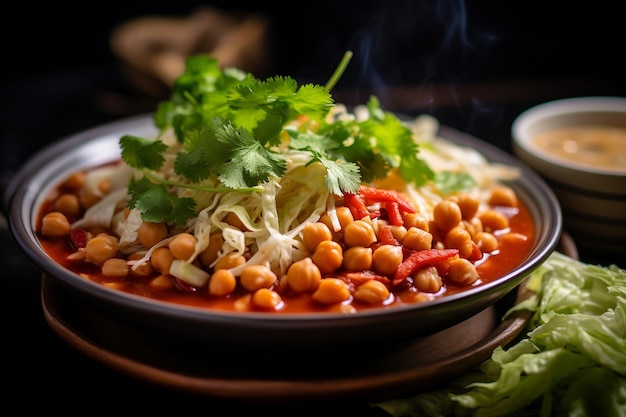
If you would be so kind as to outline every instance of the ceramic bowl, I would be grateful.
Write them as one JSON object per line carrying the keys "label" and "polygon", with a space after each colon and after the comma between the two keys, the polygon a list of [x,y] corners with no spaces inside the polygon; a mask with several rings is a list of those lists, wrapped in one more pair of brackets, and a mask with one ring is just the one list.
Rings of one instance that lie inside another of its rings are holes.
{"label": "ceramic bowl", "polygon": [[[524,111],[514,121],[512,127],[512,142],[514,154],[542,176],[555,193],[561,205],[564,221],[564,229],[569,232],[580,250],[608,254],[626,254],[626,97],[577,97],[552,101],[535,106]],[[554,136],[560,129],[567,129],[559,136]]]}
{"label": "ceramic bowl", "polygon": [[559,242],[562,220],[558,200],[543,180],[513,157],[476,138],[442,126],[439,132],[440,136],[481,151],[487,159],[518,167],[523,175],[510,183],[528,209],[535,223],[534,240],[530,251],[517,268],[499,278],[471,289],[427,302],[387,309],[374,309],[353,314],[327,313],[274,314],[216,311],[168,303],[118,291],[85,279],[53,261],[42,248],[34,231],[34,225],[42,202],[55,185],[73,171],[119,159],[118,139],[123,133],[146,137],[155,134],[151,116],[145,115],[104,125],[61,140],[36,154],[13,179],[6,198],[11,229],[19,245],[44,274],[104,315],[135,331],[153,335],[159,342],[178,343],[186,346],[254,349],[255,354],[275,353],[281,350],[316,351],[378,346],[399,343],[448,328],[479,313],[513,290],[553,252]]}

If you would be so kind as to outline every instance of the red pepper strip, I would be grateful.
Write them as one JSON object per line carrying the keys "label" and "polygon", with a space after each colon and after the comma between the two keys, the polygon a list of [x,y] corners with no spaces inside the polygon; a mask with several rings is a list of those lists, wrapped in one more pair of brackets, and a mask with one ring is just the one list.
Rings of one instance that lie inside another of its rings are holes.
{"label": "red pepper strip", "polygon": [[381,244],[385,244],[397,246],[399,245],[399,243],[395,238],[392,232],[390,227],[386,225],[381,225],[379,229],[378,234],[379,243]]}
{"label": "red pepper strip", "polygon": [[363,197],[366,200],[381,202],[394,202],[398,204],[400,209],[405,212],[411,213],[415,213],[416,211],[412,204],[400,196],[400,194],[393,190],[379,189],[371,186],[361,185],[359,191],[359,192]]}
{"label": "red pepper strip", "polygon": [[395,273],[392,282],[393,286],[398,285],[417,270],[428,265],[439,262],[458,255],[459,251],[458,249],[428,249],[413,253],[400,264]]}
{"label": "red pepper strip", "polygon": [[350,210],[354,219],[359,220],[370,216],[369,210],[367,208],[363,199],[360,195],[349,193],[344,193],[344,205],[348,207]]}
{"label": "red pepper strip", "polygon": [[403,219],[400,211],[399,204],[396,202],[387,202],[384,204],[387,212],[389,221],[392,225],[401,226],[405,223]]}

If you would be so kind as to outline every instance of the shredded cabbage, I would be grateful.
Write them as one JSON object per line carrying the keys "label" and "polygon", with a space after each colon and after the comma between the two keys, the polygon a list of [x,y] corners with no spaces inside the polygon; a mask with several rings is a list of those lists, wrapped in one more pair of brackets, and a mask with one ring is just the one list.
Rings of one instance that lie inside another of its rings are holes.
{"label": "shredded cabbage", "polygon": [[111,227],[113,219],[120,201],[124,202],[128,195],[127,189],[120,189],[107,194],[98,202],[86,210],[83,217],[72,224],[72,228],[82,227],[86,228],[95,227]]}

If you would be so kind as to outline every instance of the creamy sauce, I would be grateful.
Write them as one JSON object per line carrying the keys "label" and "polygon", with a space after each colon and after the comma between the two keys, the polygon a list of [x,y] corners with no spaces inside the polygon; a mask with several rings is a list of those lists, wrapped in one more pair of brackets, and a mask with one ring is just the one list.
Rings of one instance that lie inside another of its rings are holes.
{"label": "creamy sauce", "polygon": [[618,127],[594,125],[585,126],[567,127],[550,130],[537,135],[534,139],[534,144],[552,155],[568,162],[604,169],[626,171],[626,127]]}

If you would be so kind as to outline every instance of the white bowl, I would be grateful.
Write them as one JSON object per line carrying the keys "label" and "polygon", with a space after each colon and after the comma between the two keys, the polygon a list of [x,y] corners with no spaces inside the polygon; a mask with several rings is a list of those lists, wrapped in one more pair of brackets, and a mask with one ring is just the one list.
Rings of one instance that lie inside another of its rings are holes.
{"label": "white bowl", "polygon": [[[624,143],[620,142],[622,149],[626,147],[626,97],[579,97],[552,101],[535,106],[524,111],[514,121],[512,127],[512,150],[519,158],[543,177],[555,193],[561,205],[564,221],[564,229],[570,233],[581,250],[600,251],[613,254],[626,253],[626,157],[623,150],[611,149],[610,154],[615,162],[615,166],[591,165],[585,161],[581,152],[572,153],[571,158],[564,158],[538,146],[535,141],[538,135],[561,128],[575,128],[580,133],[583,127],[595,127],[602,126],[624,130]],[[552,144],[556,143],[556,139],[552,138]]]}

